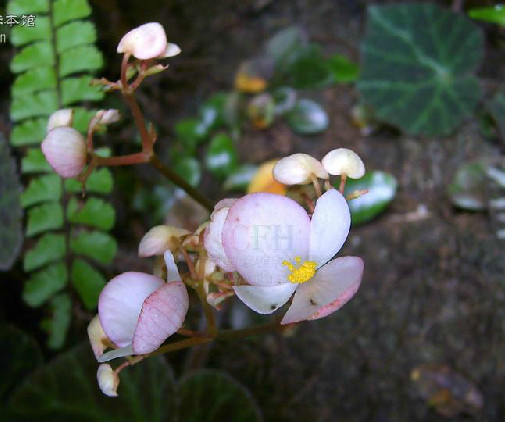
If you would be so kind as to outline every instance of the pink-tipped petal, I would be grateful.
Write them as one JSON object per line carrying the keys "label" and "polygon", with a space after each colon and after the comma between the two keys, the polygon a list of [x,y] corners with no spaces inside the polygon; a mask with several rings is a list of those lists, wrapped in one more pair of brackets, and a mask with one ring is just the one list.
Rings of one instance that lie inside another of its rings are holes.
{"label": "pink-tipped petal", "polygon": [[133,342],[133,350],[135,354],[145,354],[150,353],[158,348],[168,337],[176,332],[182,325],[188,310],[189,302],[188,294],[185,285],[181,282],[170,282],[154,292],[145,300],[142,309],[135,331]]}
{"label": "pink-tipped petal", "polygon": [[144,300],[152,293],[164,285],[164,281],[158,277],[140,272],[126,272],[115,277],[105,286],[100,295],[98,304],[99,318],[104,331],[110,339],[119,347],[124,347],[131,344],[137,323],[142,307]]}
{"label": "pink-tipped petal", "polygon": [[46,136],[41,145],[42,151],[51,167],[61,176],[65,178],[71,178],[80,174],[86,163],[86,158],[87,154],[86,150],[85,139],[79,132],[72,128],[65,126],[58,126],[48,131]]}
{"label": "pink-tipped petal", "polygon": [[342,305],[352,297],[351,291],[355,293],[358,289],[362,278],[364,266],[363,260],[358,257],[342,257],[331,261],[317,272],[313,279],[300,285],[295,294],[291,305],[280,324],[288,324],[305,320],[310,318],[320,312],[326,312],[325,307],[340,299]]}
{"label": "pink-tipped petal", "polygon": [[165,32],[162,26],[156,22],[153,22],[144,24],[130,31],[123,36],[117,48],[117,53],[123,53],[132,55],[141,60],[146,60],[156,58],[165,54],[168,45]]}
{"label": "pink-tipped petal", "polygon": [[164,255],[164,259],[166,264],[167,270],[167,280],[168,282],[177,281],[182,281],[173,255],[170,251],[166,251]]}
{"label": "pink-tipped petal", "polygon": [[231,206],[223,228],[222,240],[225,253],[238,272],[249,284],[266,286],[286,283],[289,271],[282,261],[292,261],[297,257],[307,259],[309,248],[309,240],[310,220],[305,210],[297,203],[289,198],[269,193],[255,193],[244,196]]}
{"label": "pink-tipped petal", "polygon": [[235,271],[235,268],[226,255],[222,243],[222,231],[229,209],[230,200],[224,199],[216,205],[215,210],[211,216],[211,220],[204,234],[204,246],[208,254],[212,261],[226,272],[231,272]]}
{"label": "pink-tipped petal", "polygon": [[310,227],[310,256],[312,260],[316,261],[319,268],[330,260],[340,250],[348,235],[350,227],[350,214],[348,205],[341,193],[333,188],[325,193],[317,200]]}
{"label": "pink-tipped petal", "polygon": [[238,298],[247,306],[254,311],[260,314],[268,314],[272,313],[285,304],[289,299],[298,285],[291,283],[286,283],[281,285],[269,286],[236,286],[233,288]]}

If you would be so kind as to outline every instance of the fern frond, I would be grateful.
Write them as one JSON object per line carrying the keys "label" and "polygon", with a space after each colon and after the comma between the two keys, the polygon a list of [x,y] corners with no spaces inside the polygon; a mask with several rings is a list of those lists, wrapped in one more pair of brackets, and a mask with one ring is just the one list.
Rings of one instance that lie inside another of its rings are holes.
{"label": "fern frond", "polygon": [[[63,180],[51,170],[40,149],[40,144],[45,136],[48,116],[56,110],[69,107],[74,109],[74,128],[84,133],[94,112],[85,110],[83,102],[96,101],[103,99],[103,94],[98,88],[90,86],[93,75],[103,64],[102,54],[96,47],[96,28],[89,20],[91,9],[87,0],[10,0],[7,12],[13,15],[36,14],[35,27],[17,26],[12,29],[10,40],[18,50],[10,65],[11,71],[17,75],[11,90],[12,99],[10,111],[11,118],[15,124],[11,133],[11,145],[24,148],[25,155],[22,161],[22,172],[29,180],[21,198],[23,207],[27,210],[26,236],[30,238],[30,247],[24,258],[24,270],[31,274],[24,288],[23,299],[31,306],[47,305],[52,316],[42,321],[42,325],[50,334],[48,344],[54,348],[62,347],[71,319],[72,297],[79,297],[87,310],[95,310],[99,293],[105,282],[105,277],[93,265],[103,266],[112,263],[117,247],[115,239],[107,233],[114,225],[115,211],[103,196],[110,194],[113,188],[112,176],[108,169],[101,169],[93,173],[86,183],[87,199],[81,199],[81,185],[75,180]],[[72,288],[78,295],[69,295]]]}

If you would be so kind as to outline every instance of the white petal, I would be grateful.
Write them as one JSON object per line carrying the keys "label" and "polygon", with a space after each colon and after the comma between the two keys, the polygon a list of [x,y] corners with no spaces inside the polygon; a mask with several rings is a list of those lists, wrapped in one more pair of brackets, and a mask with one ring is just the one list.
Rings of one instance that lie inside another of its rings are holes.
{"label": "white petal", "polygon": [[244,196],[231,206],[223,228],[222,242],[225,253],[238,272],[249,284],[266,286],[286,283],[289,271],[282,261],[294,261],[295,256],[305,260],[308,256],[310,221],[307,213],[299,204],[288,198],[279,195],[268,193],[255,193]]}
{"label": "white petal", "polygon": [[121,357],[130,356],[134,354],[132,346],[132,344],[127,345],[127,346],[116,349],[110,351],[105,353],[98,358],[98,362],[107,362],[113,359]]}
{"label": "white petal", "polygon": [[60,109],[50,115],[47,126],[47,132],[56,127],[63,126],[72,126],[73,122],[73,113],[74,115],[73,109]]}
{"label": "white petal", "polygon": [[277,162],[273,170],[273,175],[275,180],[286,185],[305,184],[310,183],[312,175],[319,178],[328,179],[328,175],[320,162],[310,155],[298,153],[286,157]]}
{"label": "white petal", "polygon": [[315,210],[311,221],[310,230],[310,258],[318,263],[318,267],[320,267],[330,260],[340,250],[346,239],[349,232],[351,219],[348,205],[344,197],[336,189],[331,189],[325,193],[317,200]]}
{"label": "white petal", "polygon": [[363,177],[365,170],[364,164],[360,157],[353,151],[345,148],[339,148],[329,152],[322,160],[322,164],[328,173],[334,175],[340,175],[345,174],[351,178],[356,179]]}
{"label": "white petal", "polygon": [[132,342],[133,336],[142,307],[144,300],[153,292],[163,286],[166,282],[155,276],[138,272],[126,272],[115,277],[105,286],[100,295],[98,306],[100,322],[107,336],[119,347],[129,346]]}
{"label": "white petal", "polygon": [[135,354],[145,354],[150,353],[158,348],[168,337],[176,332],[182,325],[188,310],[189,302],[188,294],[185,285],[181,282],[169,282],[153,293],[144,301],[135,331],[133,339],[133,350]]}
{"label": "white petal", "polygon": [[330,262],[319,270],[312,280],[302,284],[298,287],[290,307],[282,320],[281,324],[288,324],[305,320],[315,315],[326,306],[345,296],[350,300],[349,291],[356,292],[359,287],[363,273],[364,264],[361,258],[355,257],[341,257]]}
{"label": "white petal", "polygon": [[254,311],[261,314],[268,314],[272,313],[287,302],[297,287],[297,285],[292,283],[286,283],[281,285],[271,286],[236,286],[233,288],[238,298],[247,306]]}
{"label": "white petal", "polygon": [[164,259],[167,267],[167,281],[169,282],[178,281],[182,281],[173,255],[170,251],[166,251],[164,255]]}
{"label": "white petal", "polygon": [[102,355],[107,346],[106,345],[108,339],[100,323],[98,315],[96,315],[90,322],[88,326],[87,331],[91,346],[97,360],[101,355]]}
{"label": "white petal", "polygon": [[172,43],[168,43],[166,49],[162,55],[160,56],[164,58],[172,57],[178,55],[181,51],[180,47],[176,44]]}
{"label": "white petal", "polygon": [[99,387],[104,394],[110,397],[117,397],[117,388],[119,384],[119,378],[116,372],[112,370],[111,366],[108,364],[102,364],[98,366],[97,375],[97,379]]}
{"label": "white petal", "polygon": [[156,22],[153,22],[144,24],[130,31],[124,35],[117,47],[117,52],[130,54],[141,60],[146,60],[158,57],[165,53],[167,46],[167,40],[165,32],[162,26]]}
{"label": "white petal", "polygon": [[214,211],[211,216],[211,220],[205,231],[204,238],[204,246],[213,262],[226,272],[231,272],[235,271],[235,268],[226,255],[222,243],[222,232],[225,221],[228,214],[229,207],[225,205],[224,201],[228,204],[229,200],[221,200],[216,206]]}

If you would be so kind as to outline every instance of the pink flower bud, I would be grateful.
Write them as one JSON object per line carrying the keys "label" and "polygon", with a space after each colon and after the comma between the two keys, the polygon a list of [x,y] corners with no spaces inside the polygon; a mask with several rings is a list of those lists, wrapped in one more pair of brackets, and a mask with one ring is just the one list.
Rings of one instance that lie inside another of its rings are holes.
{"label": "pink flower bud", "polygon": [[62,126],[66,126],[71,127],[73,123],[73,113],[74,113],[72,109],[61,109],[51,114],[48,121],[47,128],[47,132],[57,127]]}
{"label": "pink flower bud", "polygon": [[86,150],[85,139],[79,132],[72,128],[64,126],[59,126],[50,130],[47,134],[41,145],[41,149],[52,168],[61,176],[65,178],[71,178],[80,174],[86,163]]}
{"label": "pink flower bud", "polygon": [[125,34],[118,45],[117,50],[118,53],[123,53],[132,55],[138,59],[143,60],[147,60],[156,58],[171,57],[179,53],[180,51],[179,47],[174,44],[169,44],[163,27],[158,22],[152,22],[140,26],[132,30]]}
{"label": "pink flower bud", "polygon": [[106,395],[110,397],[118,397],[117,390],[120,381],[118,376],[116,372],[112,370],[111,366],[108,364],[102,364],[98,366],[97,375],[97,379],[100,390]]}

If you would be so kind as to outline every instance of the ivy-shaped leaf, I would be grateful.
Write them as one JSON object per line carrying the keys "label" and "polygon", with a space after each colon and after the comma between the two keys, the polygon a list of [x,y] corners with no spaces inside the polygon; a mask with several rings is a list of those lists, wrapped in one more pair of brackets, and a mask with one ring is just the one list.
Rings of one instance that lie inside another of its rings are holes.
{"label": "ivy-shaped leaf", "polygon": [[[116,241],[105,232],[112,228],[115,218],[114,208],[103,199],[92,195],[109,195],[113,187],[112,175],[108,169],[98,169],[87,180],[85,188],[87,196],[82,200],[83,186],[75,180],[62,180],[50,167],[40,149],[40,143],[45,138],[48,116],[56,110],[71,106],[74,110],[74,128],[84,134],[94,113],[78,106],[83,102],[101,100],[104,93],[97,87],[89,86],[94,72],[102,66],[103,58],[96,46],[96,28],[89,19],[91,10],[88,0],[9,0],[6,13],[15,15],[36,14],[36,26],[14,26],[9,39],[18,50],[9,66],[16,77],[11,89],[12,100],[9,117],[15,122],[11,134],[12,146],[23,147],[26,155],[22,160],[22,173],[31,176],[21,198],[23,207],[27,209],[26,235],[35,238],[24,259],[24,270],[31,273],[25,285],[23,299],[31,306],[48,305],[50,316],[42,321],[43,328],[49,333],[49,347],[57,348],[63,346],[71,318],[72,298],[80,297],[85,307],[91,311],[96,307],[98,286],[102,286],[106,278],[92,267],[92,263],[111,264],[116,252]],[[78,295],[69,295],[66,289],[74,289]],[[76,256],[90,259],[89,264]]]}
{"label": "ivy-shaped leaf", "polygon": [[480,64],[483,54],[483,32],[464,17],[431,3],[423,2],[369,7],[367,30],[362,47],[363,59],[362,71],[357,85],[365,102],[373,107],[377,117],[414,135],[441,136],[450,134],[474,109],[482,94],[478,80],[474,73]]}
{"label": "ivy-shaped leaf", "polygon": [[21,193],[21,188],[17,174],[15,164],[10,155],[8,146],[4,137],[0,133],[0,270],[7,270],[11,267],[19,252],[23,238],[21,224],[22,212],[20,195]]}

